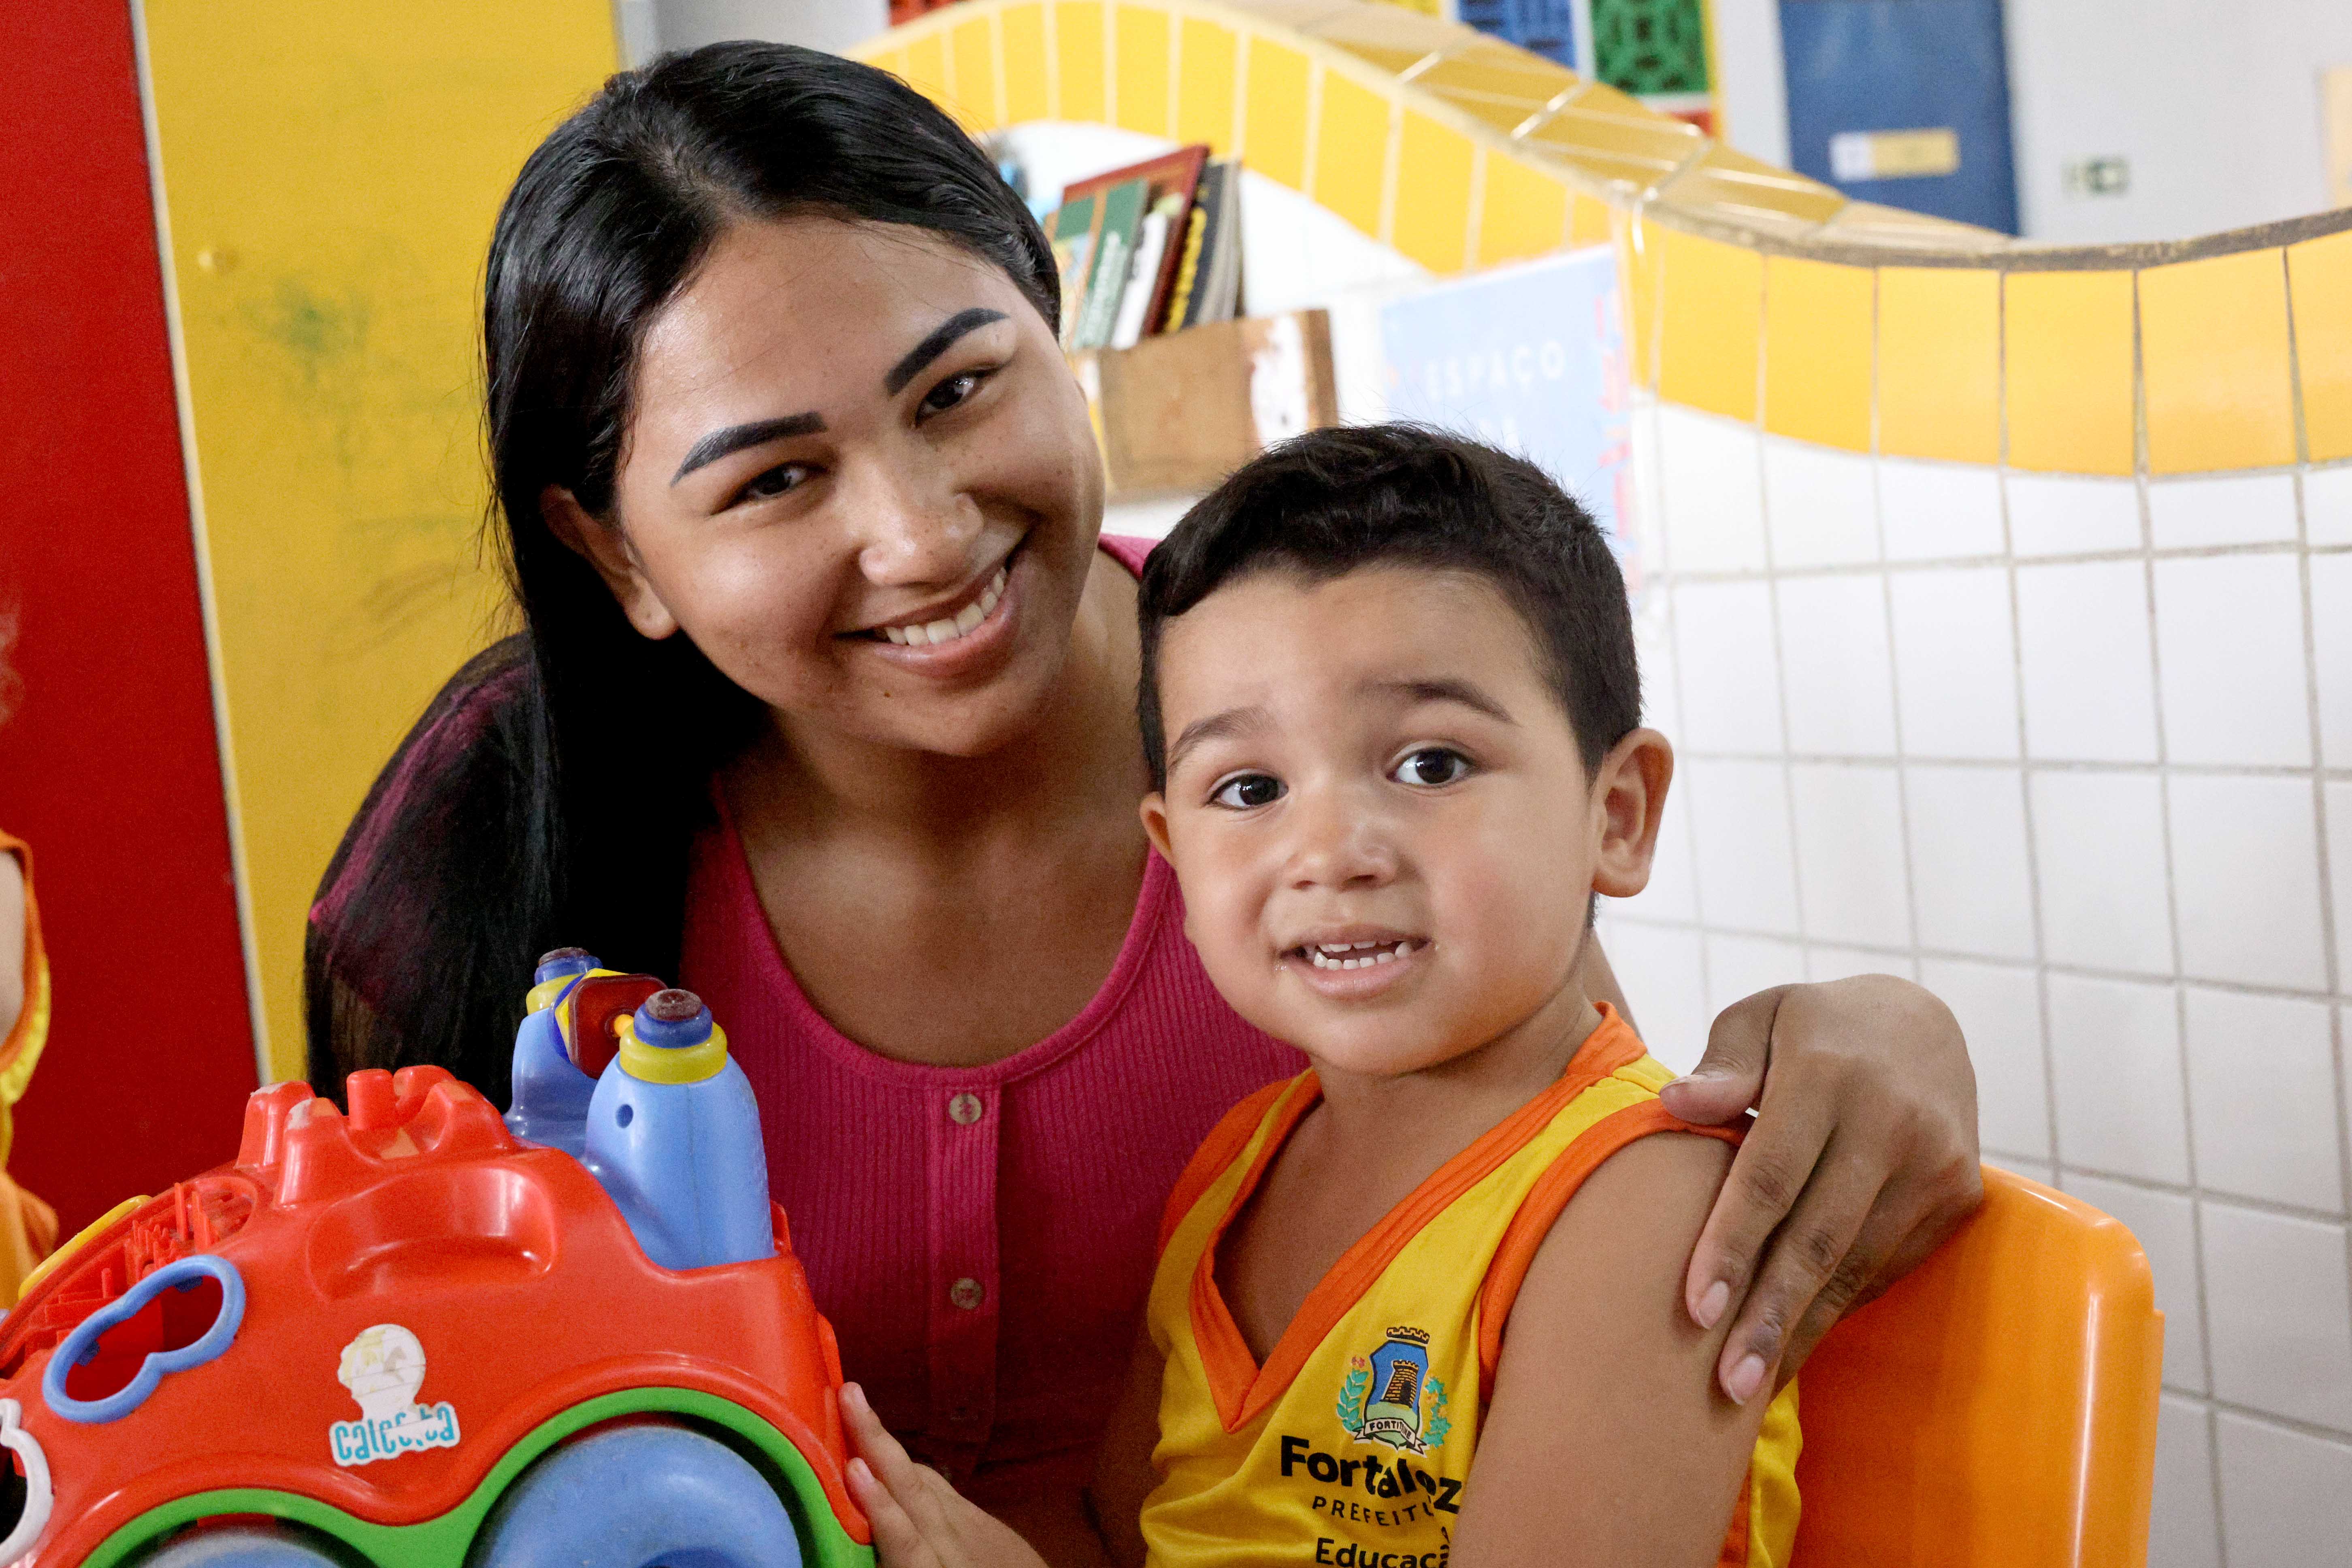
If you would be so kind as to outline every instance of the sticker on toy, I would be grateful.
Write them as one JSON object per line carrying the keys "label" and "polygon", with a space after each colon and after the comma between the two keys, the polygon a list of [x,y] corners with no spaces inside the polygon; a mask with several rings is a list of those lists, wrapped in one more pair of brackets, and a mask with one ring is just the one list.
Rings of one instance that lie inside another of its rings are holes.
{"label": "sticker on toy", "polygon": [[451,1403],[421,1405],[415,1401],[427,1364],[422,1344],[411,1331],[399,1324],[379,1324],[362,1331],[342,1349],[337,1376],[362,1409],[361,1419],[333,1423],[330,1429],[332,1452],[337,1464],[349,1468],[425,1449],[457,1447],[460,1437],[457,1416]]}

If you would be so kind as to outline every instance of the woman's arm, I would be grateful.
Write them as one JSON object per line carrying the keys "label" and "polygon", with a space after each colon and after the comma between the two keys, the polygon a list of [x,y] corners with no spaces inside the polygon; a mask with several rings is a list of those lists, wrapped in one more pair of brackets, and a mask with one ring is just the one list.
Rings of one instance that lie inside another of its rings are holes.
{"label": "woman's arm", "polygon": [[1765,1400],[1737,1405],[1717,1395],[1705,1373],[1719,1354],[1729,1324],[1701,1331],[1682,1309],[1681,1280],[1690,1229],[1708,1207],[1732,1163],[1732,1151],[1713,1138],[1664,1135],[1643,1138],[1612,1157],[1582,1184],[1536,1254],[1511,1312],[1489,1410],[1482,1429],[1450,1558],[1454,1568],[1541,1563],[1559,1568],[1697,1568],[1716,1563],[1765,1412]]}
{"label": "woman's arm", "polygon": [[[1663,1091],[1668,1109],[1686,1121],[1725,1125],[1753,1106],[1758,1115],[1688,1260],[1684,1296],[1692,1319],[1703,1327],[1733,1319],[1716,1373],[1726,1390],[1739,1400],[1790,1375],[1836,1319],[1922,1262],[1981,1202],[1974,1076],[1962,1034],[1948,1010],[1930,992],[1892,976],[1872,975],[1825,984],[1780,986],[1738,1002],[1716,1018],[1705,1057],[1693,1073]],[[1622,994],[1597,941],[1586,945],[1587,994],[1616,1003]]]}

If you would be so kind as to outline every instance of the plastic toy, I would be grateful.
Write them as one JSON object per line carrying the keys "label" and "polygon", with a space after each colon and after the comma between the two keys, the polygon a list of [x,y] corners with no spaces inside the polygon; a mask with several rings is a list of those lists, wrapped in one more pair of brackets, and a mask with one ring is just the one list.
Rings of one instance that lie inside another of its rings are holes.
{"label": "plastic toy", "polygon": [[253,1095],[236,1161],[110,1214],[58,1253],[0,1328],[1,1561],[38,1568],[871,1568],[868,1527],[845,1491],[838,1351],[768,1194],[756,1106],[699,999],[646,976],[611,974],[575,949],[543,961],[515,1047],[515,1107],[504,1121],[480,1094],[434,1067],[352,1074],[347,1113],[291,1082]]}

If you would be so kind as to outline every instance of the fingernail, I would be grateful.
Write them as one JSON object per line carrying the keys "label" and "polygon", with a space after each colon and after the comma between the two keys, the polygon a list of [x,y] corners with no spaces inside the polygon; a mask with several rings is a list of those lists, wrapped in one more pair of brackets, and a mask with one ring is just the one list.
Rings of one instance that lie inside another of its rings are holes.
{"label": "fingernail", "polygon": [[1727,1281],[1717,1280],[1706,1290],[1698,1302],[1693,1313],[1696,1321],[1702,1330],[1712,1329],[1720,1319],[1727,1305],[1729,1297],[1729,1287]]}
{"label": "fingernail", "polygon": [[1737,1405],[1744,1405],[1759,1391],[1766,1373],[1766,1363],[1762,1356],[1751,1352],[1736,1364],[1726,1381],[1726,1391]]}
{"label": "fingernail", "polygon": [[855,1382],[845,1382],[842,1387],[842,1396],[845,1401],[853,1403],[861,1409],[866,1408],[866,1401],[860,1385]]}
{"label": "fingernail", "polygon": [[863,1483],[870,1484],[874,1478],[870,1468],[862,1458],[853,1458],[849,1462],[847,1468],[849,1473],[854,1479]]}

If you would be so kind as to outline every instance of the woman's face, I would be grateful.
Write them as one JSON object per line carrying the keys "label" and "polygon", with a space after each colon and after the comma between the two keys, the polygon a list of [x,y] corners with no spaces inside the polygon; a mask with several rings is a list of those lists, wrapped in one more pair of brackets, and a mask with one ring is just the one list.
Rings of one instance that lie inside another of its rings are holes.
{"label": "woman's face", "polygon": [[809,726],[895,747],[960,755],[987,753],[1034,723],[1065,664],[1099,526],[1103,479],[1083,399],[1046,324],[1005,274],[927,230],[818,217],[735,224],[648,330],[641,346],[611,529],[583,516],[563,491],[545,497],[551,521],[593,558],[638,631],[653,638],[684,633],[730,678],[774,709],[788,729]]}

